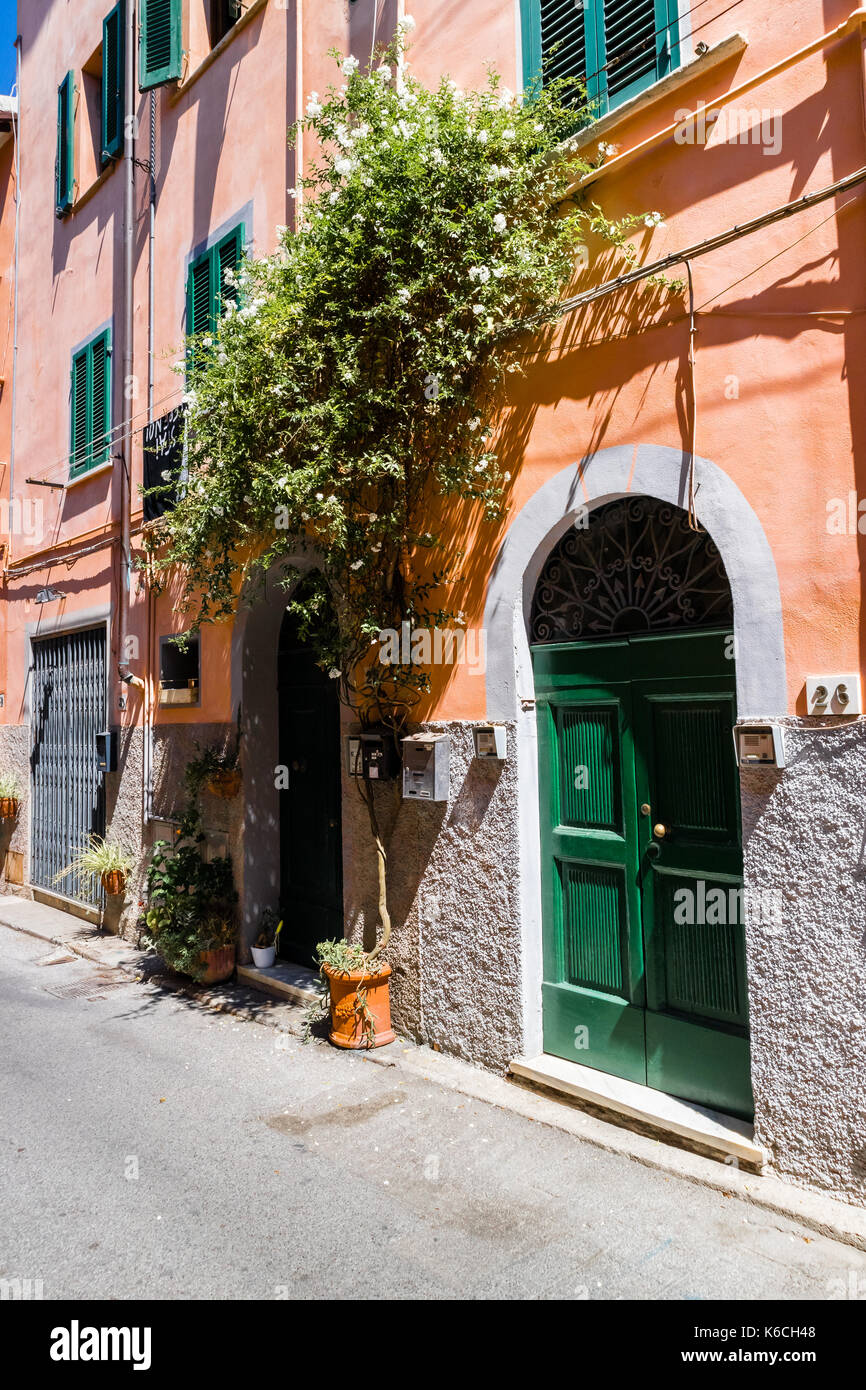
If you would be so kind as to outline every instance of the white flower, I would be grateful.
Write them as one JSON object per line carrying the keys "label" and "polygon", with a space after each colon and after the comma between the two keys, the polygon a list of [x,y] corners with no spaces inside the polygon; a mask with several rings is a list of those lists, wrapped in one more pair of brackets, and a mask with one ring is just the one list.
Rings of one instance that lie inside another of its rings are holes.
{"label": "white flower", "polygon": [[485,307],[481,304],[476,303],[472,305],[473,313],[477,316],[481,316],[486,312]]}
{"label": "white flower", "polygon": [[648,214],[644,220],[646,227],[651,229],[655,227],[664,227],[664,223],[660,212],[655,211]]}
{"label": "white flower", "polygon": [[345,76],[350,77],[358,70],[359,64],[358,59],[353,56],[349,56],[341,63],[342,71]]}
{"label": "white flower", "polygon": [[354,571],[360,569],[363,565],[363,560],[359,559],[351,564],[350,569]]}
{"label": "white flower", "polygon": [[502,139],[506,142],[510,142],[516,138],[516,133],[514,129],[508,126],[502,133]]}
{"label": "white flower", "polygon": [[166,482],[172,482],[172,475],[170,470],[162,470],[161,475],[162,479]]}
{"label": "white flower", "polygon": [[615,156],[618,152],[618,146],[614,144],[606,142],[600,142],[598,149],[599,155],[604,159]]}
{"label": "white flower", "polygon": [[470,268],[469,273],[470,278],[474,281],[479,281],[486,284],[490,278],[490,270],[484,266],[476,266]]}
{"label": "white flower", "polygon": [[503,213],[497,213],[494,217],[493,222],[494,230],[501,234],[505,232],[507,228],[507,219]]}
{"label": "white flower", "polygon": [[279,240],[285,237],[288,231],[288,226],[281,224],[277,224],[275,228],[276,235]]}
{"label": "white flower", "polygon": [[392,71],[389,65],[383,63],[375,69],[376,74],[384,81],[389,81],[392,75]]}
{"label": "white flower", "polygon": [[179,374],[184,373],[186,369],[186,363],[182,361],[174,362],[171,367],[172,372]]}
{"label": "white flower", "polygon": [[495,279],[501,279],[505,272],[504,267],[500,266],[494,266],[492,273]]}
{"label": "white flower", "polygon": [[398,290],[397,295],[398,299],[403,303],[407,303],[410,297],[410,292],[408,288],[403,287]]}
{"label": "white flower", "polygon": [[378,515],[374,512],[368,514],[368,519],[370,522],[374,522],[378,520]]}
{"label": "white flower", "polygon": [[329,201],[333,204],[337,202],[339,198],[339,190],[333,190],[329,195]]}
{"label": "white flower", "polygon": [[367,187],[372,187],[374,182],[373,178],[368,175],[364,175],[362,179],[362,183]]}
{"label": "white flower", "polygon": [[336,129],[335,134],[335,138],[342,148],[350,148],[353,137],[346,126],[341,124]]}
{"label": "white flower", "polygon": [[507,107],[513,104],[514,100],[514,93],[507,87],[503,87],[500,93],[499,102],[502,107]]}
{"label": "white flower", "polygon": [[417,28],[415,19],[410,15],[405,15],[398,26],[408,32],[414,31]]}
{"label": "white flower", "polygon": [[484,472],[487,466],[486,461],[481,461],[475,468],[475,472],[478,473]]}
{"label": "white flower", "polygon": [[481,423],[480,418],[476,417],[469,421],[469,429],[473,432],[477,430]]}
{"label": "white flower", "polygon": [[506,471],[503,475],[503,479],[506,483],[511,480],[512,475],[510,471]]}
{"label": "white flower", "polygon": [[370,133],[370,125],[366,123],[360,123],[354,132],[354,137],[357,139],[363,139]]}
{"label": "white flower", "polygon": [[316,495],[316,500],[321,501],[322,501],[324,496],[322,492],[317,492]]}
{"label": "white flower", "polygon": [[306,109],[306,115],[310,118],[316,118],[322,113],[322,107],[319,98],[318,93],[314,91],[310,95]]}
{"label": "white flower", "polygon": [[475,137],[478,143],[483,144],[481,145],[488,143],[489,135],[486,130],[482,129],[475,133]]}
{"label": "white flower", "polygon": [[430,157],[433,163],[437,165],[441,165],[446,161],[440,148],[437,147],[432,150]]}
{"label": "white flower", "polygon": [[339,668],[334,667],[329,670],[329,679],[337,679],[341,676],[341,672]]}
{"label": "white flower", "polygon": [[338,175],[342,177],[347,177],[352,173],[356,166],[355,161],[344,157],[335,162],[334,168]]}
{"label": "white flower", "polygon": [[197,397],[195,391],[187,391],[182,398],[182,404],[192,409],[194,409],[197,403]]}
{"label": "white flower", "polygon": [[296,199],[298,195],[298,190],[290,188],[286,190],[290,199]]}

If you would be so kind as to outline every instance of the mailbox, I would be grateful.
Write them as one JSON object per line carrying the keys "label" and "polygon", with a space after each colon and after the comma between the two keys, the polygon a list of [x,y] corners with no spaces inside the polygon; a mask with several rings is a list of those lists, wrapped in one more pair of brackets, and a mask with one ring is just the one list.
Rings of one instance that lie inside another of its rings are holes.
{"label": "mailbox", "polygon": [[740,767],[757,766],[775,767],[781,769],[786,767],[783,730],[779,724],[755,725],[738,725],[734,730],[734,738],[737,762]]}
{"label": "mailbox", "polygon": [[474,728],[474,734],[475,756],[480,759],[505,760],[507,753],[507,747],[506,728],[501,725],[490,725]]}
{"label": "mailbox", "polygon": [[117,729],[113,728],[108,730],[96,733],[97,768],[100,772],[117,771]]}
{"label": "mailbox", "polygon": [[423,800],[433,802],[447,802],[450,788],[450,738],[446,735],[418,735],[403,738],[403,799]]}

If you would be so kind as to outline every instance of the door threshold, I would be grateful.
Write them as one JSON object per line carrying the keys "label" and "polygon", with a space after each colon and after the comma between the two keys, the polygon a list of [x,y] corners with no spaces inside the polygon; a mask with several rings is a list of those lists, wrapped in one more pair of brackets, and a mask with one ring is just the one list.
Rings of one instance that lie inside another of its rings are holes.
{"label": "door threshold", "polygon": [[238,981],[269,994],[286,999],[293,1003],[308,1004],[320,998],[317,986],[319,979],[317,973],[306,967],[286,962],[280,962],[271,967],[257,967],[251,963],[237,966],[237,977]]}
{"label": "door threshold", "polygon": [[767,1152],[754,1142],[754,1128],[748,1122],[650,1088],[550,1054],[541,1054],[532,1058],[517,1057],[510,1063],[509,1070],[512,1075],[565,1097],[582,1101],[621,1120],[638,1122],[663,1135],[667,1134],[730,1161],[743,1162],[760,1172],[769,1159]]}

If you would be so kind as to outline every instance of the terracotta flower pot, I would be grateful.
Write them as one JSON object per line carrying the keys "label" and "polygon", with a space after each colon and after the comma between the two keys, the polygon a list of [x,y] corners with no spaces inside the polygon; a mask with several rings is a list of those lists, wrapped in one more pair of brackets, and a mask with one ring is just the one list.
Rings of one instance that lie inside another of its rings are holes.
{"label": "terracotta flower pot", "polygon": [[[329,981],[332,1029],[329,1036],[332,1043],[340,1047],[353,1049],[384,1046],[395,1040],[396,1035],[391,1025],[389,989],[390,966],[383,963],[375,973],[369,974],[363,971],[338,972],[325,965],[323,971]],[[359,994],[366,994],[366,1008],[372,1019],[365,1019],[364,1013],[358,1009]],[[372,1021],[373,1035],[371,1040],[367,1026],[367,1021]]]}
{"label": "terracotta flower pot", "polygon": [[124,893],[126,881],[126,876],[122,871],[117,870],[103,872],[101,876],[102,885],[107,895],[112,896],[119,896]]}
{"label": "terracotta flower pot", "polygon": [[212,775],[207,784],[207,789],[211,794],[224,799],[231,799],[238,794],[241,784],[241,773],[239,769],[220,769]]}
{"label": "terracotta flower pot", "polygon": [[201,960],[206,963],[206,969],[204,974],[201,978],[201,983],[209,984],[224,981],[232,975],[235,967],[235,945],[230,945],[201,952]]}
{"label": "terracotta flower pot", "polygon": [[13,820],[17,818],[20,804],[18,798],[4,797],[0,799],[0,819],[7,820]]}

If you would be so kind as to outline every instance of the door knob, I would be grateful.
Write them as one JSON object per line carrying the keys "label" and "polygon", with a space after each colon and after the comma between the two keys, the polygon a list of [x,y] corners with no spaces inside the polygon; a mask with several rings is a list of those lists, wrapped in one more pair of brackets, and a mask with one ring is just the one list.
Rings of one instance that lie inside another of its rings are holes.
{"label": "door knob", "polygon": [[653,834],[657,840],[663,840],[670,832],[670,828],[662,823],[656,823],[653,828]]}
{"label": "door knob", "polygon": [[646,817],[650,816],[651,812],[651,806],[647,803],[643,803],[640,808],[641,814]]}

